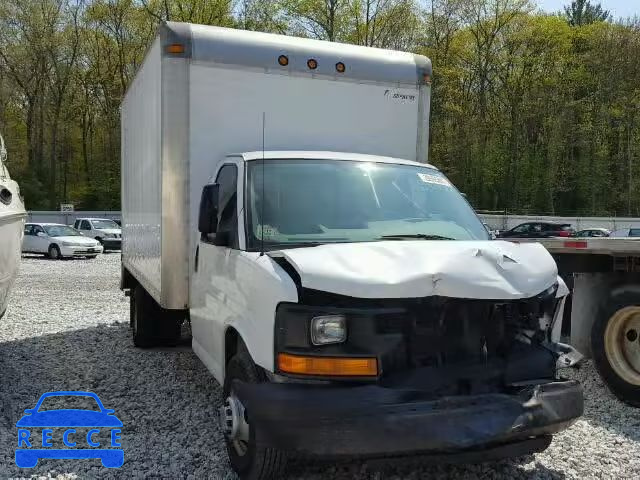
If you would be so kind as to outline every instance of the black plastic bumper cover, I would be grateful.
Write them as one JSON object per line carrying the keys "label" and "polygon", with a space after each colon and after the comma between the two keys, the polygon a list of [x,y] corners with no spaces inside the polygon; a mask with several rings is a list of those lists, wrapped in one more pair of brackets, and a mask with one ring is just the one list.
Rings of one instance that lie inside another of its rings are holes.
{"label": "black plastic bumper cover", "polygon": [[427,453],[462,454],[471,451],[486,450],[495,451],[496,447],[505,446],[502,456],[523,455],[528,451],[508,449],[509,445],[521,445],[530,451],[543,450],[548,445],[549,435],[565,429],[583,413],[583,393],[580,384],[574,381],[559,381],[526,388],[516,395],[494,394],[427,399],[423,392],[384,388],[379,386],[330,387],[279,383],[248,384],[235,381],[234,389],[245,407],[251,423],[256,427],[256,442],[276,448],[318,456],[382,456]]}

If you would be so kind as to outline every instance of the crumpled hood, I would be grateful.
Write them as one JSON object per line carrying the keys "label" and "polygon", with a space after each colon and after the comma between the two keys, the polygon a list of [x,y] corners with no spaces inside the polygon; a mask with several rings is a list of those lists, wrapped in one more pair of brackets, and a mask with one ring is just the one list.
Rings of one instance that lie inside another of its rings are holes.
{"label": "crumpled hood", "polygon": [[303,287],[359,298],[410,298],[430,296],[439,296],[474,299],[515,299],[532,297],[547,289],[558,281],[556,264],[551,256],[542,245],[535,243],[517,244],[504,241],[444,241],[404,240],[363,243],[329,244],[311,247],[281,250],[269,254],[273,257],[284,257],[298,272]]}

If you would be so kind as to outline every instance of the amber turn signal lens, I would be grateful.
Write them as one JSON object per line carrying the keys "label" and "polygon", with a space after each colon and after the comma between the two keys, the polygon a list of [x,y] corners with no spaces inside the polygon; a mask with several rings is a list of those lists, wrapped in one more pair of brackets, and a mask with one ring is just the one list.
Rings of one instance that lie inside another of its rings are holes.
{"label": "amber turn signal lens", "polygon": [[314,59],[310,59],[307,61],[307,65],[309,69],[314,70],[317,68],[318,64],[318,62]]}
{"label": "amber turn signal lens", "polygon": [[336,71],[340,73],[344,73],[346,68],[344,63],[340,62],[337,62],[335,68],[336,66]]}
{"label": "amber turn signal lens", "polygon": [[287,66],[289,62],[289,60],[287,56],[285,55],[281,55],[278,57],[278,61],[279,65],[283,66]]}
{"label": "amber turn signal lens", "polygon": [[350,358],[328,357],[312,357],[293,355],[281,353],[278,356],[278,367],[281,372],[300,375],[329,376],[353,376],[357,377],[370,376],[377,376],[378,372],[376,358]]}
{"label": "amber turn signal lens", "polygon": [[166,52],[172,54],[180,54],[184,53],[184,45],[180,44],[171,44],[166,47]]}

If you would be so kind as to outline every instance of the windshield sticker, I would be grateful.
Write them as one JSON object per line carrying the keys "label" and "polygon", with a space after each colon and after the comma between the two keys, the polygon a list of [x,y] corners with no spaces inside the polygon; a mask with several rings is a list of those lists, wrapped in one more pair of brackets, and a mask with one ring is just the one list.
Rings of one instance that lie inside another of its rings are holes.
{"label": "windshield sticker", "polygon": [[256,231],[256,235],[258,238],[273,239],[279,237],[280,233],[275,227],[268,225],[258,225]]}
{"label": "windshield sticker", "polygon": [[446,178],[439,176],[430,174],[422,173],[417,173],[418,176],[423,182],[428,183],[441,185],[451,187],[450,182]]}

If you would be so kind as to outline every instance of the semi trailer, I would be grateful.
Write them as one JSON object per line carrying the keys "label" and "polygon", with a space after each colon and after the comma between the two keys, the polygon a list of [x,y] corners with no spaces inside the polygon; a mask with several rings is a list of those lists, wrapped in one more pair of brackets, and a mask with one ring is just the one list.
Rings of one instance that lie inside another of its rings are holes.
{"label": "semi trailer", "polygon": [[122,288],[130,294],[133,343],[140,348],[176,344],[184,320],[191,323],[192,349],[223,388],[219,417],[232,467],[243,478],[275,478],[291,457],[383,457],[422,454],[441,461],[482,461],[545,450],[554,434],[569,427],[583,412],[582,388],[577,382],[561,378],[561,368],[573,365],[577,352],[558,341],[567,289],[550,254],[542,246],[493,241],[469,204],[443,173],[427,162],[431,68],[429,59],[414,54],[231,29],[169,22],[162,25],[122,103]]}
{"label": "semi trailer", "polygon": [[542,244],[553,256],[557,264],[560,276],[565,280],[571,292],[565,313],[562,334],[584,357],[592,358],[601,377],[610,390],[621,400],[633,406],[640,407],[640,238],[555,238],[528,240]]}

